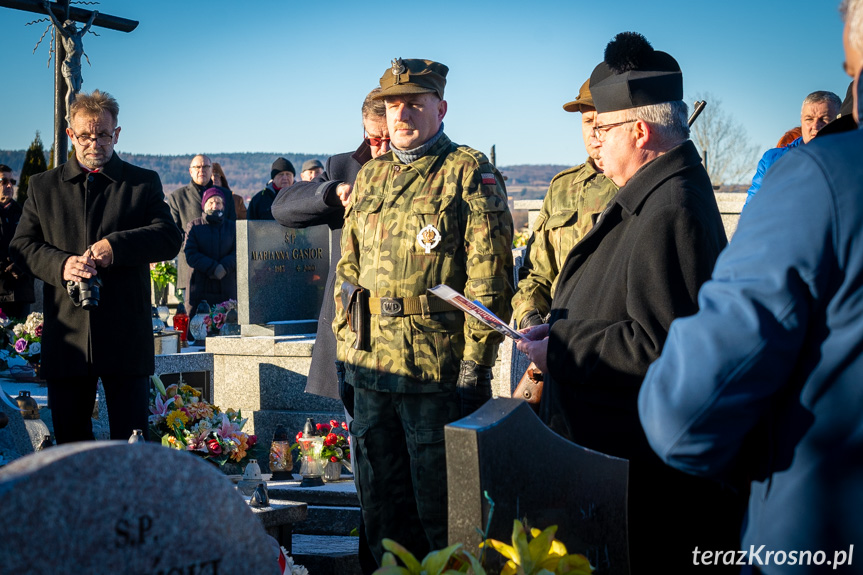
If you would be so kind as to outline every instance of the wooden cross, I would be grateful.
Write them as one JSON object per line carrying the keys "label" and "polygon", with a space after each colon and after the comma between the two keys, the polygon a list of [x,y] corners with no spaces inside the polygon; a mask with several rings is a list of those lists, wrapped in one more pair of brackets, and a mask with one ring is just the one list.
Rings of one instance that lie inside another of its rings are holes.
{"label": "wooden cross", "polygon": [[[67,58],[66,49],[62,40],[69,32],[58,30],[56,22],[64,23],[69,20],[86,24],[79,37],[75,39],[79,42],[91,25],[131,33],[137,26],[139,22],[88,10],[69,6],[69,0],[57,0],[55,3],[48,2],[47,7],[51,14],[55,29],[55,67],[54,82],[55,86],[54,107],[54,152],[55,166],[58,166],[66,161],[68,150],[68,141],[65,131],[67,124],[67,105],[71,103],[73,93],[67,94],[71,89],[64,74],[64,64]],[[46,7],[41,0],[0,0],[0,6],[13,9],[46,15]],[[67,77],[70,72],[67,65]]]}

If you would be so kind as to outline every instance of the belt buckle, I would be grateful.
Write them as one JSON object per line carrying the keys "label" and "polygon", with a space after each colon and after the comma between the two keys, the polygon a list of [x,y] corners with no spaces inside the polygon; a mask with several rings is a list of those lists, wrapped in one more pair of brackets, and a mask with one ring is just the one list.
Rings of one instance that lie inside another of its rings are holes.
{"label": "belt buckle", "polygon": [[402,298],[397,298],[384,297],[380,298],[381,316],[390,317],[399,317],[403,315],[403,302]]}

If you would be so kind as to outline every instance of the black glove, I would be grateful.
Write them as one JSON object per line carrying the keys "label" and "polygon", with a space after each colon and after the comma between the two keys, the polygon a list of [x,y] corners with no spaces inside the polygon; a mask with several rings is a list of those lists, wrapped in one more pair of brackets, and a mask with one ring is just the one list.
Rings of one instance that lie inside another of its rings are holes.
{"label": "black glove", "polygon": [[545,323],[544,318],[540,315],[538,311],[532,310],[525,315],[522,319],[519,325],[519,329],[523,329],[529,327],[533,327]]}
{"label": "black glove", "polygon": [[492,373],[491,367],[479,365],[470,360],[462,360],[460,366],[457,387],[461,405],[461,416],[464,417],[472,413],[492,397],[491,387]]}
{"label": "black glove", "polygon": [[339,395],[349,415],[353,418],[354,416],[354,389],[352,385],[345,382],[345,364],[341,361],[336,361],[335,363],[337,372]]}

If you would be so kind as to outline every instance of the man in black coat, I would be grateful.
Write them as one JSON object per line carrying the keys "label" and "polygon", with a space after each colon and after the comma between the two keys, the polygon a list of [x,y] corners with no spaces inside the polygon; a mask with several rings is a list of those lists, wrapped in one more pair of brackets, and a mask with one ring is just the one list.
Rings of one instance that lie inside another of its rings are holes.
{"label": "man in black coat", "polygon": [[[272,214],[276,221],[287,227],[300,228],[317,225],[328,225],[331,230],[330,272],[327,279],[325,294],[334,294],[335,268],[341,256],[341,231],[344,221],[345,207],[348,203],[356,175],[366,162],[387,152],[389,147],[385,108],[381,99],[376,100],[371,97],[381,89],[376,87],[365,99],[362,109],[363,124],[367,136],[356,150],[332,156],[327,160],[324,173],[309,182],[298,182],[280,191],[272,206]],[[335,311],[335,303],[332,297],[325,297],[319,317],[317,333],[310,370],[305,391],[318,395],[335,398],[346,392],[351,394],[349,398],[342,397],[349,414],[353,413],[352,386],[339,386],[336,368],[336,342],[332,327]]]}
{"label": "man in black coat", "polygon": [[0,308],[7,318],[17,318],[24,319],[29,314],[30,304],[35,301],[33,278],[14,264],[9,256],[9,245],[16,231],[22,212],[20,205],[13,198],[13,191],[16,180],[12,178],[12,169],[8,166],[0,164]]}
{"label": "man in black coat", "polygon": [[[368,94],[362,105],[362,118],[366,136],[357,150],[332,156],[327,160],[324,172],[310,182],[298,182],[280,191],[271,207],[273,218],[284,226],[300,228],[316,225],[328,225],[331,231],[330,269],[326,284],[325,294],[318,320],[318,328],[305,392],[333,398],[341,398],[348,413],[353,416],[353,387],[344,383],[344,365],[336,366],[336,342],[332,326],[335,313],[335,303],[333,298],[336,267],[341,255],[341,231],[344,221],[345,208],[348,204],[356,176],[365,163],[389,151],[389,139],[384,101],[372,97],[380,91],[379,87]],[[360,526],[359,559],[363,573],[370,574],[378,567],[368,545],[362,520]]]}
{"label": "man in black coat", "polygon": [[[70,127],[65,131],[75,144],[75,158],[57,168],[32,177],[20,224],[10,247],[12,258],[44,283],[44,326],[42,340],[42,373],[46,380],[57,444],[92,439],[91,415],[96,393],[97,378],[101,378],[105,391],[112,439],[127,439],[134,429],[142,429],[146,437],[148,425],[149,377],[154,371],[154,349],[151,320],[149,263],[173,259],[181,248],[182,234],[172,220],[157,173],[123,162],[113,151],[119,135],[117,101],[108,94],[97,90],[90,94],[79,94],[70,111]],[[89,310],[81,304],[96,279],[101,280],[97,306]],[[68,284],[82,288],[72,297]]]}
{"label": "man in black coat", "polygon": [[593,132],[607,174],[621,190],[590,231],[571,251],[561,271],[548,324],[532,328],[519,346],[547,375],[540,411],[545,422],[555,431],[582,446],[630,460],[628,511],[631,572],[646,573],[659,560],[667,572],[682,573],[691,571],[693,548],[737,550],[745,498],[718,484],[683,474],[664,465],[649,447],[637,413],[637,394],[650,363],[659,357],[673,319],[696,313],[698,288],[710,277],[715,261],[727,241],[709,179],[689,135],[680,68],[670,55],[654,50],[639,33],[620,33],[605,50],[606,61],[595,68],[589,86],[598,112]]}
{"label": "man in black coat", "polygon": [[[207,155],[199,154],[192,159],[189,170],[191,179],[190,183],[173,191],[167,196],[167,200],[173,220],[181,231],[185,231],[189,223],[194,220],[203,217],[203,210],[201,206],[204,191],[214,186],[213,181],[213,163]],[[192,316],[193,310],[188,300],[188,282],[191,272],[183,251],[177,256],[178,280],[177,287],[184,290],[186,295],[185,302],[186,313]],[[225,218],[234,223],[237,219],[236,207],[233,202],[227,202],[225,209]],[[229,191],[220,187],[225,196],[229,198]]]}

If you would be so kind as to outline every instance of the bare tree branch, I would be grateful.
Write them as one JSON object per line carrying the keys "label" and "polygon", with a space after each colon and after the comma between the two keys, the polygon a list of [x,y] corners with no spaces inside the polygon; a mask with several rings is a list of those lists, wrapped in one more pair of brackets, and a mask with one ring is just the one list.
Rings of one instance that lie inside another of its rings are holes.
{"label": "bare tree branch", "polygon": [[706,151],[706,167],[711,180],[714,185],[744,184],[749,182],[757,167],[758,155],[758,146],[749,144],[749,139],[744,126],[735,120],[721,107],[721,100],[708,93],[695,96],[708,102],[706,108],[692,127],[691,138],[704,157]]}

